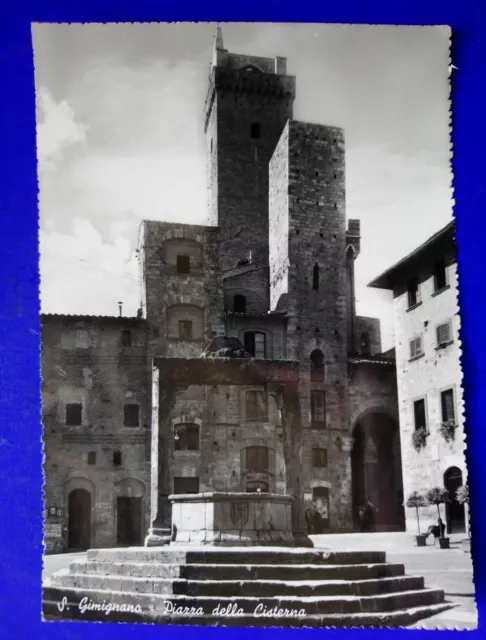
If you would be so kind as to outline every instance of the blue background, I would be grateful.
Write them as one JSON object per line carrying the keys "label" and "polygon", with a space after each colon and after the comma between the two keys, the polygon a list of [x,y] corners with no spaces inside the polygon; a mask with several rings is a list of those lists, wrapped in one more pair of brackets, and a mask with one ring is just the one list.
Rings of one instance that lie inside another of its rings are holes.
{"label": "blue background", "polygon": [[457,68],[452,77],[453,162],[462,323],[463,366],[466,407],[467,458],[471,487],[472,545],[480,628],[472,636],[483,637],[482,619],[486,612],[486,554],[481,540],[484,528],[486,497],[486,463],[482,408],[486,392],[486,281],[484,269],[486,226],[482,205],[486,192],[486,175],[484,157],[486,145],[486,2],[482,0],[406,0],[401,2],[372,0],[300,0],[294,4],[287,0],[254,0],[253,4],[241,2],[160,0],[40,0],[29,2],[13,0],[9,7],[0,2],[0,455],[0,638],[95,638],[158,637],[182,638],[203,637],[261,638],[328,636],[391,634],[402,637],[429,632],[404,630],[273,630],[159,627],[84,623],[41,623],[42,481],[38,243],[38,224],[35,134],[34,72],[30,22],[252,21],[411,24],[449,24],[453,30],[452,61]]}

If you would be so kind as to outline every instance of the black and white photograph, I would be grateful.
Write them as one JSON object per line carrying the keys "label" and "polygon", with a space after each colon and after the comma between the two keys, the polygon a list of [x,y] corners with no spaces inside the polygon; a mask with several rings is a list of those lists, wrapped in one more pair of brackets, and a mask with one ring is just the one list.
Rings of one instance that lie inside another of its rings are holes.
{"label": "black and white photograph", "polygon": [[46,622],[72,621],[243,627],[398,627],[436,629],[477,629],[471,546],[455,232],[450,109],[451,35],[449,27],[254,23],[32,24],[35,69],[39,200],[44,533],[41,616]]}

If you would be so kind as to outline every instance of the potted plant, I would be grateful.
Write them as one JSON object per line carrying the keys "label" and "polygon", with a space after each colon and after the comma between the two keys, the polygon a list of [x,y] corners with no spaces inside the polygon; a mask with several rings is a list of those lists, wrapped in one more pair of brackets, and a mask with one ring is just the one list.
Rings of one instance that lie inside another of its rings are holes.
{"label": "potted plant", "polygon": [[[469,489],[467,484],[460,486],[456,491],[456,497],[457,501],[461,504],[469,504]],[[470,539],[471,535],[470,531],[470,527],[468,527],[468,539],[462,542],[462,547],[465,552],[470,551]]]}
{"label": "potted plant", "polygon": [[427,502],[424,496],[420,494],[416,490],[409,495],[406,504],[408,508],[416,508],[417,525],[417,529],[416,542],[417,546],[426,546],[426,535],[421,534],[420,530],[419,513],[418,509],[421,507],[427,506]]}
{"label": "potted plant", "polygon": [[412,444],[415,450],[418,452],[426,446],[427,436],[427,432],[425,428],[421,427],[422,428],[417,429],[412,432]]}
{"label": "potted plant", "polygon": [[444,440],[448,443],[454,440],[455,436],[455,432],[456,426],[454,422],[450,420],[440,425],[439,430],[440,434]]}
{"label": "potted plant", "polygon": [[[449,502],[449,492],[444,487],[435,487],[428,490],[426,495],[427,501],[430,505],[436,505],[438,514],[438,525],[442,524],[440,509],[440,505]],[[441,549],[445,549],[450,548],[450,538],[444,536],[445,528],[441,525],[439,533],[439,544]]]}

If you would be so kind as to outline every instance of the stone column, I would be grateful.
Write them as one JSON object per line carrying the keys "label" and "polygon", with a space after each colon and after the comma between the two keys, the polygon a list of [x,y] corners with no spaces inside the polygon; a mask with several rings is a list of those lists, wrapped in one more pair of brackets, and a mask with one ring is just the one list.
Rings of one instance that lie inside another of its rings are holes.
{"label": "stone column", "polygon": [[284,454],[286,473],[286,493],[293,497],[292,510],[292,531],[296,546],[303,547],[314,547],[313,542],[308,536],[305,518],[304,496],[302,486],[303,477],[302,458],[303,443],[302,424],[300,410],[300,400],[298,390],[298,381],[291,385],[286,385],[281,388],[279,400],[282,417],[284,448]]}
{"label": "stone column", "polygon": [[152,428],[157,430],[152,439],[152,462],[151,466],[152,482],[152,488],[156,494],[152,498],[151,519],[152,523],[145,541],[145,546],[159,546],[169,544],[171,540],[172,529],[171,520],[171,506],[168,497],[171,492],[170,479],[170,457],[172,433],[170,421],[170,416],[176,395],[176,386],[165,381],[158,385],[158,418]]}

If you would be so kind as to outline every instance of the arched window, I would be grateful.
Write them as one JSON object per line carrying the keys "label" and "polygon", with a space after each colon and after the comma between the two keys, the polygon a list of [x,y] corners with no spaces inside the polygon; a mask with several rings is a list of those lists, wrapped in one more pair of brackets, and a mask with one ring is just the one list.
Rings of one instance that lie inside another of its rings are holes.
{"label": "arched window", "polygon": [[238,294],[234,296],[234,304],[233,309],[235,313],[246,313],[246,297],[243,295]]}
{"label": "arched window", "polygon": [[317,263],[316,263],[313,268],[313,290],[319,290],[319,267]]}
{"label": "arched window", "polygon": [[311,380],[314,381],[319,382],[324,380],[324,356],[321,350],[317,349],[310,354],[310,364]]}
{"label": "arched window", "polygon": [[261,126],[259,123],[255,122],[251,124],[251,138],[254,139],[259,139],[261,136]]}

